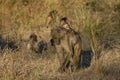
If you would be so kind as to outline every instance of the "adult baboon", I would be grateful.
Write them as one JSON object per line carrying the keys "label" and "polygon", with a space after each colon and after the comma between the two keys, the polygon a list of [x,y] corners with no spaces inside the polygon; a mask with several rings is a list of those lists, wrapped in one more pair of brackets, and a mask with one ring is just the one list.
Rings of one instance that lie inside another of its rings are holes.
{"label": "adult baboon", "polygon": [[57,27],[59,28],[54,28],[51,30],[51,34],[53,41],[54,39],[54,44],[57,50],[58,58],[59,58],[60,66],[59,70],[61,71],[65,71],[68,67],[69,68],[73,71],[75,71],[77,69],[79,61],[80,61],[80,56],[82,44],[81,38],[80,38],[79,34],[74,31],[70,29],[71,30],[68,30],[62,27]]}
{"label": "adult baboon", "polygon": [[43,40],[39,41],[37,39],[37,35],[33,33],[33,35],[32,33],[29,37],[29,41],[27,47],[28,49],[37,53],[41,53],[47,49],[47,43],[44,41]]}

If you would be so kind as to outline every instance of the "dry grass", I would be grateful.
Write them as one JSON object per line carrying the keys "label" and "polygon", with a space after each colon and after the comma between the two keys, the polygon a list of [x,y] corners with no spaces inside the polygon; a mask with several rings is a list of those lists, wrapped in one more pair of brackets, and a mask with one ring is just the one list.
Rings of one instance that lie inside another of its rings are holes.
{"label": "dry grass", "polygon": [[[66,0],[0,0],[0,47],[1,45],[1,41],[3,45],[3,42],[7,43],[11,41],[13,41],[17,46],[18,44],[18,50],[12,51],[14,50],[6,49],[6,45],[5,48],[1,50],[0,48],[0,80],[120,80],[120,14],[120,0],[70,0],[72,1]],[[49,35],[51,27],[57,27],[55,26],[59,24],[59,19],[64,16],[67,16],[72,27],[73,28],[81,33],[83,37],[86,36],[90,38],[90,43],[92,44],[92,48],[97,57],[99,53],[100,58],[99,59],[95,61],[93,60],[90,67],[86,69],[81,69],[74,73],[62,73],[57,72],[57,68],[59,67],[58,58],[57,60],[56,54],[51,54],[51,52],[44,55],[44,57],[38,55],[33,53],[26,50],[26,42],[28,38],[28,37],[31,33],[35,33],[39,36],[41,36],[44,40],[48,41],[50,39],[50,35]],[[45,28],[46,26],[46,18],[51,10],[57,10],[58,12],[56,20],[49,29]]]}
{"label": "dry grass", "polygon": [[[59,63],[57,58],[56,55],[51,55],[48,57],[43,57],[39,56],[36,54],[28,52],[23,49],[19,51],[12,52],[12,51],[6,49],[5,52],[4,50],[0,56],[0,80],[67,80],[71,79],[76,80],[100,80],[119,80],[120,78],[120,61],[120,51],[117,49],[103,51],[102,54],[103,54],[100,59],[94,62],[92,62],[90,67],[85,69],[81,69],[78,71],[71,74],[72,73],[62,73],[62,74],[57,71],[58,67],[59,67]],[[51,56],[53,57],[50,57]]]}

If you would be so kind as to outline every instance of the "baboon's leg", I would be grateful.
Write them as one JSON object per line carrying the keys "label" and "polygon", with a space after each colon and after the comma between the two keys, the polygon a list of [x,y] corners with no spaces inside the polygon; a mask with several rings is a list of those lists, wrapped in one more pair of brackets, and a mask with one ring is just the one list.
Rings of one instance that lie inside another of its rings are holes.
{"label": "baboon's leg", "polygon": [[70,60],[72,57],[71,53],[63,53],[65,54],[64,59],[62,66],[61,66],[64,71],[67,69],[67,65],[69,68],[69,64],[71,60]]}
{"label": "baboon's leg", "polygon": [[[74,71],[78,68],[79,58],[80,58],[81,61],[81,58],[78,56],[80,56],[81,52],[81,48],[80,43],[77,43],[74,47],[74,51],[73,60],[72,64],[73,62],[73,71]],[[80,62],[80,64],[81,64],[81,63]]]}
{"label": "baboon's leg", "polygon": [[57,57],[59,61],[60,66],[58,70],[61,72],[63,69],[64,57],[64,51],[62,47],[60,46],[55,47],[57,48]]}
{"label": "baboon's leg", "polygon": [[62,66],[64,70],[68,69],[69,67],[71,70],[72,64],[73,66],[72,61],[73,61],[72,58],[74,51],[73,53],[73,49],[71,45],[69,44],[68,48],[65,48],[64,52],[65,50],[64,55],[64,61]]}

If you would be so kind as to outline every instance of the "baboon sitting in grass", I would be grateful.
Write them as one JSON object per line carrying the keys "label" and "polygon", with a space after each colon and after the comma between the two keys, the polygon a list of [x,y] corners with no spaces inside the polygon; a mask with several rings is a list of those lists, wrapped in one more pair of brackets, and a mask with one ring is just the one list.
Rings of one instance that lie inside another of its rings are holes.
{"label": "baboon sitting in grass", "polygon": [[[80,37],[78,33],[71,29],[69,27],[67,24],[67,23],[64,25],[60,25],[60,27],[54,28],[51,30],[51,34],[52,38],[54,41],[53,41],[55,46],[57,50],[57,53],[60,64],[59,71],[66,71],[69,67],[70,69],[70,70],[74,71],[78,68],[78,64],[80,60],[80,55],[82,47],[82,42]],[[66,19],[64,18],[61,20],[63,21]],[[64,26],[68,26],[66,27],[64,29]]]}
{"label": "baboon sitting in grass", "polygon": [[44,41],[43,40],[39,41],[37,39],[37,35],[33,33],[33,35],[32,33],[29,37],[29,40],[27,46],[28,49],[37,53],[43,53],[43,50],[44,52],[47,48],[47,43]]}

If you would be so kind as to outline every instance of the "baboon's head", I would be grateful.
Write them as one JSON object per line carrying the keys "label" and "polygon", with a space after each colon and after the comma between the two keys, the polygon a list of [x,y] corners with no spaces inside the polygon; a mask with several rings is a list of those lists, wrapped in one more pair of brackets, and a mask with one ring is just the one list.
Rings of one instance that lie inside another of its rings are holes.
{"label": "baboon's head", "polygon": [[63,24],[67,23],[67,19],[68,21],[67,17],[64,17],[60,19],[60,25],[65,25]]}
{"label": "baboon's head", "polygon": [[53,10],[49,12],[46,22],[48,28],[48,26],[54,19],[56,19],[58,12],[55,10]]}
{"label": "baboon's head", "polygon": [[[57,31],[54,27],[51,31],[52,40],[51,38],[52,41],[51,44],[60,44],[60,35],[59,31]],[[55,43],[52,43],[53,42]]]}
{"label": "baboon's head", "polygon": [[58,12],[57,10],[53,10],[51,11],[50,11],[48,16],[51,16],[53,19],[55,16]]}
{"label": "baboon's head", "polygon": [[37,35],[33,33],[33,35],[32,33],[29,37],[29,40],[32,41],[37,42]]}
{"label": "baboon's head", "polygon": [[65,37],[65,31],[63,30],[59,27],[57,28],[53,28],[51,31],[52,40],[55,40],[53,42],[57,44],[60,44],[60,40],[63,39],[64,35]]}
{"label": "baboon's head", "polygon": [[27,46],[28,49],[33,49],[33,47],[37,41],[37,35],[33,33],[33,35],[32,33],[29,37],[29,40]]}

